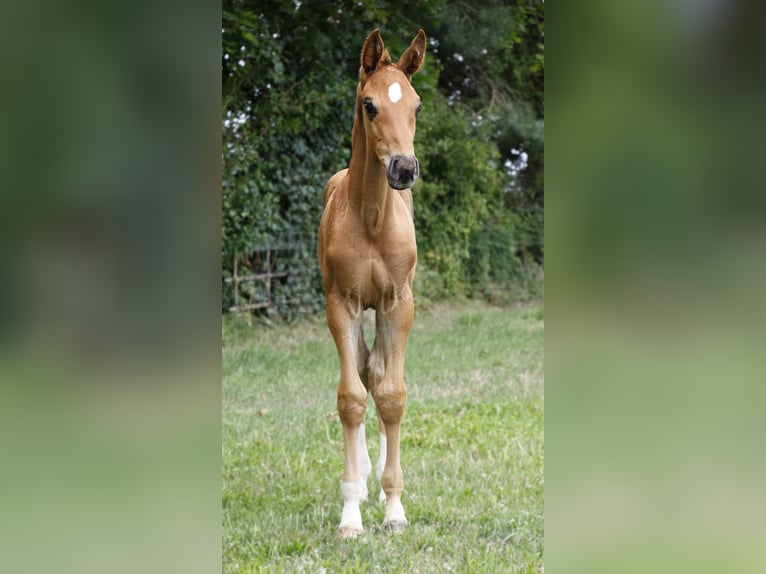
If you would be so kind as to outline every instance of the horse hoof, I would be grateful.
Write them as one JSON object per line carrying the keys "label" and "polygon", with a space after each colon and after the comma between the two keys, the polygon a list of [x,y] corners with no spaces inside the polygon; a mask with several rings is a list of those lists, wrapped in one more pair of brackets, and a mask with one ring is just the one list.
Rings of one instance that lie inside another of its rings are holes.
{"label": "horse hoof", "polygon": [[352,539],[356,538],[365,531],[359,528],[351,527],[339,527],[338,532],[339,536],[344,539]]}
{"label": "horse hoof", "polygon": [[390,522],[384,522],[383,527],[390,532],[394,534],[401,534],[406,528],[408,522],[404,521],[392,521]]}

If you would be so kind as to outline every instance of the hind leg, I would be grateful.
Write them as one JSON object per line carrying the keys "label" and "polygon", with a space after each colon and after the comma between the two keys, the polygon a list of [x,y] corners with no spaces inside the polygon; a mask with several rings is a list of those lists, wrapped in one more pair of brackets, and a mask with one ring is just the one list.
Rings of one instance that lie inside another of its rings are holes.
{"label": "hind leg", "polygon": [[379,498],[379,502],[384,503],[386,502],[386,496],[381,483],[382,474],[386,463],[387,439],[385,431],[385,425],[378,414],[379,432],[379,440],[380,444],[379,457],[376,466],[376,477],[380,487]]}

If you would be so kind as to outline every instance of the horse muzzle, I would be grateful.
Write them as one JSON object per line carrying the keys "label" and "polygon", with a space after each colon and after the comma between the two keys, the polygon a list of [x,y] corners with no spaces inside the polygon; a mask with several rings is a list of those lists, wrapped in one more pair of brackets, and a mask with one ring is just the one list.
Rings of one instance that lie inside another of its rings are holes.
{"label": "horse muzzle", "polygon": [[418,178],[420,173],[418,159],[413,155],[398,155],[392,157],[387,169],[387,177],[389,185],[393,188],[399,190],[410,188]]}

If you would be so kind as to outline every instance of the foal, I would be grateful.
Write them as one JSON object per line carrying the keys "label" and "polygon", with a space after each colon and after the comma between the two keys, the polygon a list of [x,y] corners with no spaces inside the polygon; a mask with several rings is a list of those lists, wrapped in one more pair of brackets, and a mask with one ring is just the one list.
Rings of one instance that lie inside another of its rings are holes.
{"label": "foal", "polygon": [[[337,407],[343,427],[345,456],[341,487],[344,503],[339,529],[341,537],[355,537],[364,531],[359,504],[367,499],[367,479],[372,470],[365,439],[364,424],[368,392],[374,396],[379,424],[381,449],[376,473],[381,485],[381,500],[385,500],[384,526],[398,533],[408,524],[401,501],[403,478],[399,457],[400,423],[405,407],[406,390],[403,375],[405,345],[414,315],[412,284],[417,258],[411,187],[419,176],[419,165],[414,153],[415,120],[422,104],[409,80],[423,65],[426,49],[426,37],[422,28],[397,63],[393,63],[377,29],[367,37],[362,50],[356,101],[356,114],[352,134],[352,152],[349,167],[331,177],[324,190],[324,208],[318,235],[318,256],[323,277],[327,322],[337,348],[340,364],[340,380],[337,395]],[[376,332],[373,347],[369,351],[363,333],[363,310],[376,309]]]}

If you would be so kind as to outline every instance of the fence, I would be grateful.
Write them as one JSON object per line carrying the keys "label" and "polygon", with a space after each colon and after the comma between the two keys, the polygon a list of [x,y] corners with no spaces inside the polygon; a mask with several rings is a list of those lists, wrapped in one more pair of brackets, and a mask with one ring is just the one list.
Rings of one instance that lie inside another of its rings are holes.
{"label": "fence", "polygon": [[294,238],[289,236],[286,241],[276,241],[262,246],[247,254],[237,254],[231,263],[231,267],[223,271],[223,310],[231,312],[252,311],[262,310],[268,313],[289,317],[308,312],[315,312],[321,308],[321,277],[316,259],[316,239],[312,237]]}
{"label": "fence", "polygon": [[[272,287],[272,282],[276,279],[286,278],[288,275],[288,271],[278,272],[272,272],[271,257],[272,251],[268,250],[266,252],[265,272],[242,276],[238,274],[240,267],[239,257],[235,257],[233,264],[233,275],[224,279],[224,283],[232,285],[234,304],[227,309],[231,312],[259,309],[272,306],[273,302],[271,297]],[[240,304],[240,284],[254,282],[263,281],[265,288],[265,299],[245,304]]]}

